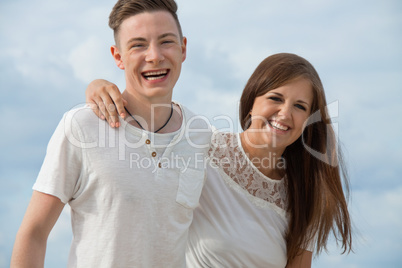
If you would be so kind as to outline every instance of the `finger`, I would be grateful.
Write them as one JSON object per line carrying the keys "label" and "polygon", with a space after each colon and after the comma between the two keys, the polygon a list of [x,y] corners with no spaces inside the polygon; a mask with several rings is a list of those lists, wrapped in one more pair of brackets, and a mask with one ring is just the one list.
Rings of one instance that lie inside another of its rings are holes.
{"label": "finger", "polygon": [[102,116],[100,117],[104,120],[106,119],[108,122],[109,113],[108,113],[104,103],[102,99],[100,98],[99,98],[96,103],[97,103],[99,111],[101,112],[99,113],[103,115],[103,118]]}
{"label": "finger", "polygon": [[[94,101],[97,105],[100,112],[108,122],[111,127],[119,126],[119,120],[118,113],[120,113],[122,109],[121,104],[117,104],[119,105],[120,112],[119,112],[115,106],[114,98],[121,96],[121,94],[117,86],[111,83],[106,80],[98,79],[93,81],[89,84],[85,93],[86,95],[87,102]],[[123,101],[116,100],[119,103]]]}
{"label": "finger", "polygon": [[122,97],[121,93],[118,91],[114,91],[110,93],[110,97],[111,97],[114,103],[116,111],[116,114],[120,115],[123,118],[125,118],[126,114],[125,110],[124,106],[125,107],[124,101],[125,101]]}
{"label": "finger", "polygon": [[[110,115],[111,119],[115,124],[115,128],[120,126],[119,115],[123,118],[125,117],[125,110],[122,97],[120,92],[117,86],[113,84],[112,84],[105,87],[105,93],[106,95],[104,97],[105,101],[105,105],[107,102],[107,108]],[[109,99],[110,97],[111,101],[110,103]]]}
{"label": "finger", "polygon": [[103,103],[102,99],[98,97],[94,98],[92,100],[93,105],[92,103],[93,108],[92,109],[97,116],[103,120],[107,119],[106,118],[104,112],[103,110],[102,112]]}
{"label": "finger", "polygon": [[[105,90],[112,100],[115,106],[114,108],[116,109],[116,116],[117,114],[120,115],[123,119],[126,115],[126,114],[124,106],[125,106],[124,101],[122,97],[122,95],[118,88],[115,84],[110,84],[104,88]],[[113,112],[109,111],[110,114],[115,115],[115,111],[113,109]]]}
{"label": "finger", "polygon": [[123,103],[123,105],[126,106],[128,105],[128,101],[127,101],[123,98],[122,97]]}
{"label": "finger", "polygon": [[120,116],[123,118],[125,118],[127,114],[125,109],[124,106],[125,108],[128,104],[128,100],[127,102],[124,98],[122,98],[123,106],[122,110],[123,109],[122,113],[120,113]]}
{"label": "finger", "polygon": [[98,103],[96,103],[92,101],[89,103],[88,104],[89,106],[96,115],[103,120],[105,120],[105,118],[103,114],[101,113],[99,108],[97,104]]}
{"label": "finger", "polygon": [[105,115],[106,119],[111,127],[113,128],[115,127],[117,122],[119,122],[118,116],[113,102],[109,95],[110,94],[104,93],[106,94],[101,94],[101,97],[103,104],[105,112]]}
{"label": "finger", "polygon": [[112,124],[110,125],[113,127],[119,127],[120,123],[119,122],[119,117],[117,113],[116,108],[114,103],[110,103],[108,104],[107,105],[107,109],[109,113],[110,120]]}
{"label": "finger", "polygon": [[100,98],[97,96],[88,96],[86,93],[86,102],[91,108],[96,115],[103,120],[105,120],[105,117],[103,112],[102,111],[100,106],[102,102],[101,98]]}

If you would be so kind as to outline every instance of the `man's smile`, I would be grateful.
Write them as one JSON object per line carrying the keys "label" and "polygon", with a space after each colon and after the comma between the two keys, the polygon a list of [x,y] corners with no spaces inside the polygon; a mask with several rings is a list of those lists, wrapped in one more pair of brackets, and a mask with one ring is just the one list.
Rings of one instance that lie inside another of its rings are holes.
{"label": "man's smile", "polygon": [[147,71],[142,73],[142,75],[146,80],[151,81],[159,79],[164,79],[162,78],[166,77],[169,72],[168,68],[163,70],[153,71]]}

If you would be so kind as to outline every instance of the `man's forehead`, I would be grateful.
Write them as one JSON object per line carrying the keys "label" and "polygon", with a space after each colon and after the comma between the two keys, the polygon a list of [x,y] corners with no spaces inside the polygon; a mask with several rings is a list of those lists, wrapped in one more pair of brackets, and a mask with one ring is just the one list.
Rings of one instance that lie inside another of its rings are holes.
{"label": "man's forehead", "polygon": [[161,38],[169,36],[174,38],[180,39],[180,35],[178,27],[174,18],[169,12],[165,11],[161,11],[157,12],[145,12],[134,15],[125,19],[121,25],[119,34],[121,42],[126,42],[133,39],[137,38],[142,38],[146,40],[151,37]]}
{"label": "man's forehead", "polygon": [[166,11],[155,11],[151,12],[145,11],[147,12],[142,12],[128,17],[122,21],[121,27],[134,27],[146,29],[149,27],[151,27],[156,24],[160,24],[160,26],[165,26],[162,28],[173,27],[177,30],[178,30],[178,28],[175,20],[173,16],[173,15]]}

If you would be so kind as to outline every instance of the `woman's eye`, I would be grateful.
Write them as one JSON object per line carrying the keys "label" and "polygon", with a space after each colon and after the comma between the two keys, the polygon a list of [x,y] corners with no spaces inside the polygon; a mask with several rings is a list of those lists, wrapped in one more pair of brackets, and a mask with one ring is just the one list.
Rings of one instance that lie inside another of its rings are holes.
{"label": "woman's eye", "polygon": [[304,111],[308,110],[302,105],[298,104],[297,104],[294,106]]}

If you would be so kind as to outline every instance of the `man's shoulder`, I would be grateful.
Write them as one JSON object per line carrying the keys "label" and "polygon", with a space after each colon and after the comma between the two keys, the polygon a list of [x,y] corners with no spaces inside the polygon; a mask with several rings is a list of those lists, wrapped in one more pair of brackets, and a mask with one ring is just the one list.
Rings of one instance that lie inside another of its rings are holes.
{"label": "man's shoulder", "polygon": [[192,116],[193,116],[196,114],[184,105],[178,102],[174,101],[174,103],[180,107],[182,112],[183,113],[185,117]]}
{"label": "man's shoulder", "polygon": [[190,123],[191,124],[197,123],[206,126],[211,127],[211,125],[207,117],[203,115],[194,113],[194,112],[185,106],[181,104],[179,104],[181,108],[183,115],[183,119],[184,119],[186,124]]}
{"label": "man's shoulder", "polygon": [[88,105],[84,105],[86,106],[75,107],[67,111],[64,115],[64,119],[67,120],[80,124],[80,125],[85,124],[90,124],[94,123],[99,124],[99,121],[104,121],[100,119]]}
{"label": "man's shoulder", "polygon": [[78,127],[82,131],[87,132],[93,130],[98,130],[100,126],[108,127],[108,125],[106,121],[100,119],[89,106],[85,106],[77,107],[69,110],[64,114],[63,118],[64,122],[63,122],[66,127]]}
{"label": "man's shoulder", "polygon": [[206,116],[194,113],[186,107],[182,105],[180,105],[183,115],[183,120],[182,131],[186,134],[182,136],[194,147],[193,149],[197,148],[202,149],[208,149],[211,141],[211,136],[214,129],[209,120]]}

